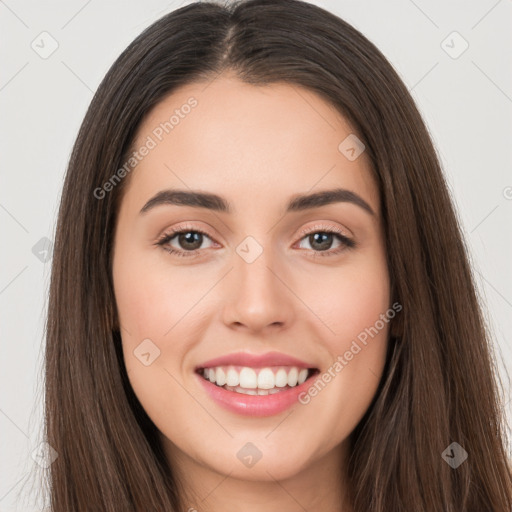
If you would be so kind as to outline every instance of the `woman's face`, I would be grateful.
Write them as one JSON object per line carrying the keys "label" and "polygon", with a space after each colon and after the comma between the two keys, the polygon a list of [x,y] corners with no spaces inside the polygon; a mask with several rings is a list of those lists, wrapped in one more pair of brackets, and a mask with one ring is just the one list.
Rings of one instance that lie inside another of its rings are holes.
{"label": "woman's face", "polygon": [[[261,86],[249,85],[223,74],[212,82],[186,85],[156,106],[140,127],[134,146],[137,162],[121,204],[115,235],[113,277],[126,368],[135,394],[159,431],[168,457],[174,465],[225,474],[247,480],[284,479],[319,467],[335,469],[347,452],[347,438],[363,416],[375,394],[384,366],[388,332],[387,312],[390,307],[390,288],[378,197],[367,156],[345,119],[320,97],[300,87],[283,83]],[[337,190],[341,193],[322,199],[314,194]]]}

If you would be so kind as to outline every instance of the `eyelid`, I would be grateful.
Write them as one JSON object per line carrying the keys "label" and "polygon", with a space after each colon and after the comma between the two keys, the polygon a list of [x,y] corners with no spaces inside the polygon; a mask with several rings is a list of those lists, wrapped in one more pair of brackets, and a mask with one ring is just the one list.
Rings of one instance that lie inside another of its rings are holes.
{"label": "eyelid", "polygon": [[[301,242],[304,238],[310,234],[320,232],[332,233],[339,236],[339,240],[346,246],[342,249],[330,249],[326,251],[312,251],[314,257],[321,256],[334,256],[346,249],[356,247],[356,243],[351,236],[347,235],[342,228],[335,225],[325,223],[321,221],[317,221],[314,225],[301,229],[297,236],[298,238],[294,243],[294,245]],[[208,231],[188,222],[178,225],[164,232],[158,239],[155,245],[163,246],[177,235],[189,231],[199,233],[209,238],[214,244],[218,244],[215,239]],[[163,248],[168,252],[180,256],[188,256],[195,257],[199,253],[203,252],[205,249],[197,249],[190,251],[186,251],[172,248],[171,250]]]}
{"label": "eyelid", "polygon": [[214,242],[214,237],[209,233],[208,229],[205,229],[189,222],[187,222],[171,227],[173,228],[164,229],[162,233],[157,237],[157,242],[161,241],[169,236],[173,236],[177,234],[182,232],[191,231],[201,233],[208,236]]}
{"label": "eyelid", "polygon": [[[346,232],[343,228],[339,228],[338,226],[324,223],[321,221],[317,221],[314,225],[301,229],[296,236],[302,237],[315,232],[324,230],[325,231],[333,231],[346,237],[351,239],[351,234]],[[180,224],[168,230],[164,230],[162,234],[157,237],[157,240],[161,240],[170,235],[179,233],[186,230],[198,232],[207,235],[213,242],[214,238],[207,230],[201,228],[196,225],[185,222],[184,224]]]}
{"label": "eyelid", "polygon": [[306,252],[310,253],[313,259],[320,257],[334,257],[348,250],[358,247],[358,243],[354,240],[353,236],[346,235],[342,228],[332,224],[328,224],[324,221],[318,221],[312,226],[306,227],[301,230],[297,241],[294,245],[301,242],[311,234],[320,232],[332,234],[341,242],[341,247],[324,251],[317,251],[309,250]]}
{"label": "eyelid", "polygon": [[351,235],[347,233],[341,228],[337,226],[332,224],[322,223],[322,221],[318,221],[314,225],[304,228],[299,232],[299,236],[303,236],[320,231],[333,231],[347,238],[351,238]]}

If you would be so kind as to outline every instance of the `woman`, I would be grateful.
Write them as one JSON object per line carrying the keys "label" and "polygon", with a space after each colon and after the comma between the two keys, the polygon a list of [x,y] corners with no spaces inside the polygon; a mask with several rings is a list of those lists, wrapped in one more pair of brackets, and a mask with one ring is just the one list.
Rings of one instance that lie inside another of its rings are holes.
{"label": "woman", "polygon": [[101,83],[88,111],[73,150],[62,195],[54,253],[47,332],[46,373],[46,439],[59,455],[48,469],[52,511],[277,510],[383,511],[509,511],[512,505],[512,486],[492,355],[458,223],[429,134],[407,90],[384,56],[354,28],[321,8],[294,0],[252,0],[227,7],[199,2],[170,13],[145,30],[120,56]]}

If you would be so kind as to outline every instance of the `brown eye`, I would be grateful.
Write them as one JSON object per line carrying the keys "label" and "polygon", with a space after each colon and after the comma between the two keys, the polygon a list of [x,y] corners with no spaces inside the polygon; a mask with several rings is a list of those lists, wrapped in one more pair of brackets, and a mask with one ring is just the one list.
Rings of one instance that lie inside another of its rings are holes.
{"label": "brown eye", "polygon": [[308,236],[308,240],[312,248],[316,250],[323,251],[330,249],[333,243],[334,239],[333,233],[322,232],[318,232]]}
{"label": "brown eye", "polygon": [[177,234],[172,238],[176,238],[178,244],[180,248],[187,250],[196,250],[200,248],[202,244],[203,238],[203,234],[198,232],[192,231],[188,231],[186,232],[182,232]]}
{"label": "brown eye", "polygon": [[[348,249],[356,247],[356,243],[350,238],[346,236],[339,230],[335,228],[322,228],[318,226],[314,226],[314,231],[310,230],[302,233],[303,237],[301,240],[301,245],[305,239],[308,243],[315,256],[334,256]],[[338,240],[338,246],[334,248],[331,246]]]}
{"label": "brown eye", "polygon": [[196,229],[185,228],[183,229],[177,229],[165,234],[157,243],[157,245],[161,246],[169,253],[179,256],[195,256],[200,250],[205,239],[211,240],[211,238],[203,231]]}

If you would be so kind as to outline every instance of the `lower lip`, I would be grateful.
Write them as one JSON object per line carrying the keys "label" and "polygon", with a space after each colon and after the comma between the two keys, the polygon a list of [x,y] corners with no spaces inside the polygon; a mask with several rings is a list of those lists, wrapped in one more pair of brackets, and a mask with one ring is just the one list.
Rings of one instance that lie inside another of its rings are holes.
{"label": "lower lip", "polygon": [[261,417],[279,414],[298,402],[298,396],[309,388],[314,383],[314,378],[310,377],[303,383],[290,389],[267,395],[249,395],[227,390],[210,382],[200,375],[196,374],[206,391],[214,401],[227,410],[243,415]]}

